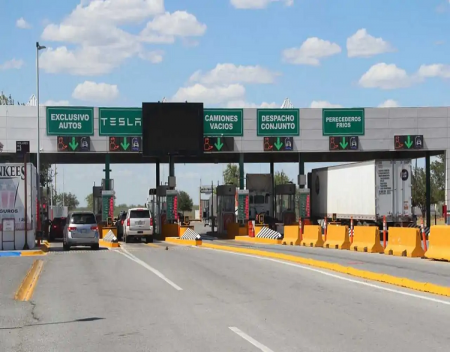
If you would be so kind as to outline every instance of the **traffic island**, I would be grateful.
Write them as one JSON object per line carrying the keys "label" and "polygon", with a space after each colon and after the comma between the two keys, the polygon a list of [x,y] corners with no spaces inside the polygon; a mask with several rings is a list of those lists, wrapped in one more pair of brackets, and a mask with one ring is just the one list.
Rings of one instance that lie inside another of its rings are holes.
{"label": "traffic island", "polygon": [[281,245],[282,244],[282,240],[281,239],[263,238],[254,237],[244,236],[236,236],[235,239],[235,241],[247,242],[263,244],[277,244]]}
{"label": "traffic island", "polygon": [[99,239],[99,247],[110,248],[119,248],[120,246],[121,245],[117,242],[109,242],[102,239]]}
{"label": "traffic island", "polygon": [[200,239],[187,239],[172,237],[166,237],[165,240],[167,242],[175,244],[193,246],[201,246],[202,244],[202,240]]}

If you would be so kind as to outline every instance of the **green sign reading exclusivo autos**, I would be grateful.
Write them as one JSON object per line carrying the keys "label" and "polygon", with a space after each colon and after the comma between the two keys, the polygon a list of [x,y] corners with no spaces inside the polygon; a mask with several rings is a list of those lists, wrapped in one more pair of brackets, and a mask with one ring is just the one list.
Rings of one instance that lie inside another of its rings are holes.
{"label": "green sign reading exclusivo autos", "polygon": [[299,109],[257,109],[257,136],[270,137],[276,137],[281,136],[286,137],[299,136],[300,132]]}
{"label": "green sign reading exclusivo autos", "polygon": [[90,107],[47,107],[46,119],[47,131],[47,135],[52,136],[90,136],[94,135],[94,109]]}

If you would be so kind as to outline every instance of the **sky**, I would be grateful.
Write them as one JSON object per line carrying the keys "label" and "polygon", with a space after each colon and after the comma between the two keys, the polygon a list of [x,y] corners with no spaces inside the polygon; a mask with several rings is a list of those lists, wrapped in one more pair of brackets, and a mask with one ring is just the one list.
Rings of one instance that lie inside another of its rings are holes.
{"label": "sky", "polygon": [[[406,7],[404,1],[354,0],[166,0],[15,0],[2,2],[0,18],[0,54],[0,90],[12,95],[16,101],[26,102],[35,91],[35,41],[47,47],[40,55],[40,100],[43,105],[123,106],[138,107],[145,101],[203,101],[206,107],[279,107],[287,97],[295,107],[352,107],[449,106],[450,60],[450,0],[409,0]],[[154,165],[112,165],[112,174],[119,203],[144,203],[149,188],[155,185]],[[89,173],[83,165],[59,165],[56,189],[75,193],[82,205],[94,182],[99,184],[103,176],[103,165],[89,166]],[[176,165],[177,187],[188,192],[196,203],[200,178],[204,184],[221,182],[224,166]],[[298,164],[275,164],[275,170],[284,170],[294,181],[298,177]],[[269,165],[245,165],[245,171],[250,173],[269,172]],[[307,173],[312,168],[325,166],[321,163],[305,165]],[[168,177],[168,168],[166,164],[162,169],[162,180]]]}

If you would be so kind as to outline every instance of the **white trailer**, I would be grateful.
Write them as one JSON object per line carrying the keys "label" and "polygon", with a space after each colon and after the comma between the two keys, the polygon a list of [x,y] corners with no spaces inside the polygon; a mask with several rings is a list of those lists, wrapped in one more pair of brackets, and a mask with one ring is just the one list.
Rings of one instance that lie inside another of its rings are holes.
{"label": "white trailer", "polygon": [[55,218],[67,217],[68,215],[68,207],[66,206],[52,206],[50,210],[50,217],[49,215],[50,220],[53,220]]}
{"label": "white trailer", "polygon": [[[8,163],[4,164],[0,164],[0,250],[19,250],[23,249],[26,237],[29,249],[35,248],[36,236],[37,214],[37,176],[35,166],[31,163],[26,164],[26,176],[25,173],[25,165],[21,163]],[[25,203],[25,177],[27,181],[27,194]]]}
{"label": "white trailer", "polygon": [[325,217],[346,223],[353,217],[355,224],[361,222],[381,224],[385,215],[388,224],[412,223],[413,217],[411,199],[411,160],[375,160],[312,170],[311,179],[311,218],[319,220]]}

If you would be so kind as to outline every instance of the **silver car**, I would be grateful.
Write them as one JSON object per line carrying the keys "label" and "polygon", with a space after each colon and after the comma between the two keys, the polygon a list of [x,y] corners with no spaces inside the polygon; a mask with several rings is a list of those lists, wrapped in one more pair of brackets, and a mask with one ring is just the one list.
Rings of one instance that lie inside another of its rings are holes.
{"label": "silver car", "polygon": [[90,246],[94,250],[99,250],[99,232],[97,222],[94,213],[86,211],[71,212],[67,218],[66,224],[63,231],[63,246],[64,250],[70,250],[70,247],[75,246]]}

